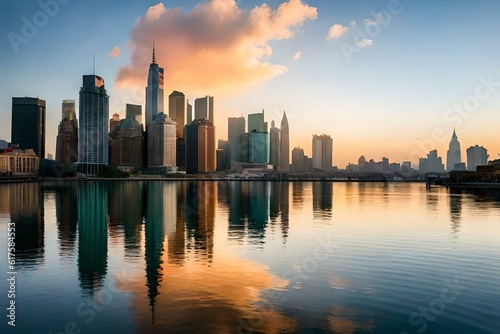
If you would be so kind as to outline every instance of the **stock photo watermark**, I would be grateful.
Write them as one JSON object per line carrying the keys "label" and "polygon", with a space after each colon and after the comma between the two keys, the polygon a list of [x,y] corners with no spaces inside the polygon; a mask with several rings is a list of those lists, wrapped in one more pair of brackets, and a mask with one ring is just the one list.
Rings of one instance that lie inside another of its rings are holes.
{"label": "stock photo watermark", "polygon": [[[424,333],[428,327],[428,323],[436,321],[439,315],[443,314],[446,309],[446,305],[449,305],[455,302],[458,297],[467,289],[467,287],[459,284],[457,276],[453,282],[445,279],[444,282],[445,287],[441,291],[440,297],[430,301],[427,307],[419,307],[418,310],[410,314],[408,321],[411,326],[419,328],[415,331],[418,333]],[[398,334],[410,334],[410,331],[403,331]]]}
{"label": "stock photo watermark", "polygon": [[16,222],[8,222],[7,244],[7,248],[8,256],[7,255],[8,267],[7,277],[8,289],[7,296],[9,301],[7,311],[7,322],[9,326],[15,327],[16,323],[16,278],[17,274],[16,269],[16,265],[15,250],[16,244],[15,240]]}
{"label": "stock photo watermark", "polygon": [[[340,246],[340,244],[335,244],[330,235],[329,237],[318,240],[317,245],[309,256],[303,259],[298,267],[299,268],[293,267],[284,272],[281,276],[284,279],[290,282],[301,283],[309,279],[310,275],[314,273],[318,270],[320,263],[332,257]],[[274,311],[276,308],[275,304],[281,304],[286,300],[286,296],[280,290],[271,292],[266,302],[260,307],[257,315],[249,319],[238,318],[237,334],[250,334],[258,331],[264,324],[266,313]]]}
{"label": "stock photo watermark", "polygon": [[351,63],[353,55],[361,53],[362,49],[373,44],[373,39],[381,34],[382,30],[390,25],[394,17],[402,12],[404,8],[400,0],[391,0],[387,3],[387,7],[377,12],[372,10],[370,13],[371,17],[363,20],[363,28],[358,27],[356,20],[351,22],[348,27],[343,27],[340,25],[334,25],[329,33],[328,39],[338,38],[343,34],[348,31],[354,32],[352,42],[342,42],[339,46],[345,59],[349,63]]}
{"label": "stock photo watermark", "polygon": [[[486,101],[488,99],[497,91],[500,86],[500,81],[495,81],[492,74],[478,77],[478,83],[475,88],[473,94],[467,96],[459,103],[454,104],[454,105],[446,110],[443,115],[443,121],[447,124],[451,124],[455,127],[459,127],[465,119],[468,119],[472,114],[478,110],[482,102]],[[414,150],[410,153],[409,160],[417,160],[428,152],[436,148],[437,145],[444,143],[449,139],[449,134],[441,127],[437,127],[432,130],[430,138],[416,140],[415,143],[418,148]]]}
{"label": "stock photo watermark", "polygon": [[39,31],[49,23],[50,19],[55,17],[59,13],[61,6],[70,2],[70,0],[39,0],[37,3],[40,9],[30,16],[31,17],[23,16],[21,19],[22,24],[20,28],[17,32],[10,31],[7,36],[13,50],[17,55],[20,51],[20,45],[27,44],[38,35]]}

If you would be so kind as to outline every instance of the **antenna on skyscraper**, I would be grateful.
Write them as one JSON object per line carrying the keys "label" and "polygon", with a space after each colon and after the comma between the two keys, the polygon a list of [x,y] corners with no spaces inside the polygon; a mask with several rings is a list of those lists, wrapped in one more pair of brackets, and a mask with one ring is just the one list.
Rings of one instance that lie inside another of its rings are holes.
{"label": "antenna on skyscraper", "polygon": [[155,43],[153,40],[153,52],[152,59],[152,63],[155,63]]}
{"label": "antenna on skyscraper", "polygon": [[94,51],[93,60],[93,74],[95,77],[95,53]]}

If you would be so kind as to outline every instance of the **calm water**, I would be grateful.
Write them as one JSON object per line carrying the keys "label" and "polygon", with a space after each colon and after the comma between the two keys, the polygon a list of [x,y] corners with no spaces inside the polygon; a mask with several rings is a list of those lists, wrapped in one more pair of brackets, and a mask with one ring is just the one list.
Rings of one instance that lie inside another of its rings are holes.
{"label": "calm water", "polygon": [[[424,184],[212,182],[157,182],[0,184],[0,271],[7,278],[7,225],[12,221],[16,223],[16,333],[376,333],[500,333],[500,193],[450,192],[442,187],[426,191]],[[7,282],[2,278],[0,286],[2,317],[0,332],[13,332],[7,324]]]}

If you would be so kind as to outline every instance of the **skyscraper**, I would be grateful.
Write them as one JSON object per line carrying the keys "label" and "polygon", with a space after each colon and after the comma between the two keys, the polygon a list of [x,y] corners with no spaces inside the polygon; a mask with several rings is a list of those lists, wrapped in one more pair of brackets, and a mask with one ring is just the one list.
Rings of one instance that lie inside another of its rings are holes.
{"label": "skyscraper", "polygon": [[146,88],[146,126],[148,126],[155,120],[159,113],[164,113],[164,69],[160,67],[156,62],[155,53],[155,48],[153,43],[153,49],[152,62],[150,65],[148,75],[148,84]]}
{"label": "skyscraper", "polygon": [[461,159],[461,150],[459,141],[458,141],[456,133],[454,128],[452,138],[449,144],[449,149],[447,152],[447,166],[446,164],[447,171],[451,171],[455,169],[455,164],[459,164],[462,162]]}
{"label": "skyscraper", "polygon": [[82,173],[88,175],[97,174],[100,168],[108,164],[108,129],[109,107],[109,97],[106,92],[103,78],[95,75],[83,75],[83,84],[80,90],[79,97],[80,97],[79,104],[79,129],[78,170]]}
{"label": "skyscraper", "polygon": [[46,102],[38,98],[22,97],[12,97],[11,140],[12,144],[19,144],[21,149],[33,149],[36,154],[42,159],[45,158],[45,140],[46,118]]}
{"label": "skyscraper", "polygon": [[466,152],[467,152],[467,170],[472,171],[476,171],[477,167],[483,165],[487,165],[488,161],[488,157],[487,150],[482,146],[475,145],[468,148]]}
{"label": "skyscraper", "polygon": [[186,124],[190,124],[193,120],[193,108],[192,104],[189,103],[189,100],[187,100],[187,105],[186,109],[187,116],[187,120]]}
{"label": "skyscraper", "polygon": [[215,139],[215,128],[212,122],[206,119],[199,120],[195,120],[185,127],[186,153],[186,172],[189,174],[196,174],[204,172],[215,171],[216,167],[215,154],[216,154]]}
{"label": "skyscraper", "polygon": [[56,161],[62,164],[69,164],[78,161],[78,124],[76,119],[75,104],[75,100],[63,100],[62,107],[62,119],[58,128],[58,134],[56,140]]}
{"label": "skyscraper", "polygon": [[313,169],[319,169],[325,171],[330,171],[332,167],[332,161],[333,139],[328,135],[324,134],[320,136],[318,135],[313,135],[312,145],[312,149]]}
{"label": "skyscraper", "polygon": [[245,133],[245,117],[228,117],[228,134],[229,166],[230,168],[231,162],[241,161],[240,157],[242,148],[240,144],[241,142],[241,137],[239,137]]}
{"label": "skyscraper", "polygon": [[210,122],[214,123],[214,98],[211,96],[205,96],[207,97],[199,98],[195,99],[195,120],[206,119],[210,120]]}
{"label": "skyscraper", "polygon": [[148,147],[148,167],[176,167],[176,123],[165,115],[162,113],[147,127]]}
{"label": "skyscraper", "polygon": [[[286,172],[290,171],[290,152],[289,131],[289,127],[286,112],[284,112],[283,117],[281,123],[281,139],[280,144],[281,142],[280,152],[281,156],[280,161],[281,171]],[[331,165],[331,155],[330,156],[330,167]],[[330,152],[331,153],[331,149]]]}
{"label": "skyscraper", "polygon": [[267,122],[264,121],[264,110],[260,113],[248,114],[248,133],[253,132],[251,131],[262,132],[267,132],[268,130],[268,126]]}
{"label": "skyscraper", "polygon": [[280,129],[275,126],[275,124],[274,119],[271,123],[270,136],[270,164],[272,164],[275,170],[279,169],[281,164],[280,165],[281,157],[281,142]]}
{"label": "skyscraper", "polygon": [[177,123],[176,132],[176,138],[184,138],[185,113],[185,96],[182,92],[174,91],[169,95],[169,117]]}

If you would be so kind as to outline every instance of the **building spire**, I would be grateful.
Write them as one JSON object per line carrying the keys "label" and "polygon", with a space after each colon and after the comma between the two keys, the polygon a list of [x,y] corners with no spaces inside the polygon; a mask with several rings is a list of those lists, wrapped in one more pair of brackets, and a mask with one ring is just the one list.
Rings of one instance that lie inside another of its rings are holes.
{"label": "building spire", "polygon": [[454,129],[452,137],[453,139],[457,139],[456,131],[455,130],[455,126]]}
{"label": "building spire", "polygon": [[152,63],[155,63],[156,59],[155,54],[155,43],[153,40],[153,48],[152,59]]}

